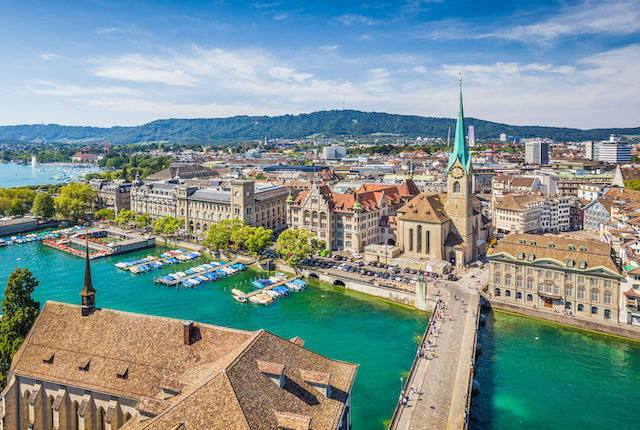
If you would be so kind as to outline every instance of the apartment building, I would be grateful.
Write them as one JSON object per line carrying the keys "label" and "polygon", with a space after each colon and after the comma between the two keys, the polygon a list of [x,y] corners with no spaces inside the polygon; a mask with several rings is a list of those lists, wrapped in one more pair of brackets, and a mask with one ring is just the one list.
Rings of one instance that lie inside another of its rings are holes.
{"label": "apartment building", "polygon": [[516,233],[533,233],[559,231],[568,231],[571,226],[571,219],[570,200],[566,197],[550,197],[539,194],[517,194],[513,193],[507,195],[494,206],[494,224],[497,232],[501,234]]}
{"label": "apartment building", "polygon": [[577,240],[546,235],[518,234],[511,234],[506,236],[492,249],[488,253],[490,278],[488,292],[492,300],[496,300],[526,308],[561,313],[585,320],[616,323],[619,319],[621,301],[620,282],[624,277],[623,272],[612,248],[608,243],[592,240]]}
{"label": "apartment building", "polygon": [[335,193],[327,186],[314,184],[310,190],[301,192],[296,198],[289,199],[288,224],[295,229],[301,228],[311,231],[315,237],[326,242],[328,247],[335,250],[363,251],[365,246],[383,242],[394,245],[396,241],[397,220],[395,218],[397,210],[412,197],[420,193],[413,181],[409,180],[400,185],[364,184],[357,191],[349,190],[344,193]]}
{"label": "apartment building", "polygon": [[122,210],[129,210],[131,206],[130,199],[130,194],[132,183],[122,179],[109,182],[99,179],[88,181],[91,186],[97,193],[96,207],[103,208],[112,209],[116,215]]}

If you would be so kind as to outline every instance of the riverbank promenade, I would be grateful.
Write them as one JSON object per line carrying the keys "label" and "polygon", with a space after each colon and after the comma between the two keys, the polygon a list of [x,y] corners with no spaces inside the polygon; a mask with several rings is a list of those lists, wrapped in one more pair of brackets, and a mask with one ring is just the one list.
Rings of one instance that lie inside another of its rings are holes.
{"label": "riverbank promenade", "polygon": [[425,341],[425,346],[431,344],[423,357],[419,358],[415,371],[406,385],[408,388],[404,394],[409,397],[405,405],[401,404],[397,418],[391,428],[401,430],[438,429],[462,429],[465,424],[465,409],[467,405],[471,361],[475,343],[475,335],[479,297],[477,292],[458,283],[448,282],[446,287],[442,292],[442,299],[447,306],[439,318],[434,318],[435,327]]}

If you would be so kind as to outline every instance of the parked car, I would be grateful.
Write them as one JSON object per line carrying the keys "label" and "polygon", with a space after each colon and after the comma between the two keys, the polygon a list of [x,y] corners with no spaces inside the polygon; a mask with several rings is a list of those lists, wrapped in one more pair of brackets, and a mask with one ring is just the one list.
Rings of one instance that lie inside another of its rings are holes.
{"label": "parked car", "polygon": [[450,274],[447,276],[447,280],[450,281],[457,281],[458,279],[458,277],[454,274]]}
{"label": "parked car", "polygon": [[374,272],[373,276],[376,278],[379,278],[380,276],[380,272]]}

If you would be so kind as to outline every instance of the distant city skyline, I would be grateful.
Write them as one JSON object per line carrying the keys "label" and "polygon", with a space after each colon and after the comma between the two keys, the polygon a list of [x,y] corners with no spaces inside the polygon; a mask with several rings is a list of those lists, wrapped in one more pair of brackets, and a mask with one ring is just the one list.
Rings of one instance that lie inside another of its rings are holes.
{"label": "distant city skyline", "polygon": [[88,2],[40,1],[20,2],[11,0],[0,3],[0,36],[4,42],[0,55],[0,125],[47,123],[102,126],[137,125],[157,119],[293,114],[341,108],[438,117],[455,117],[458,73],[462,72],[466,116],[513,125],[539,125],[584,128],[640,126],[640,82],[636,76],[640,66],[640,4],[639,0],[570,1],[478,1],[410,0],[389,2],[314,2],[279,0],[235,2],[93,0]]}

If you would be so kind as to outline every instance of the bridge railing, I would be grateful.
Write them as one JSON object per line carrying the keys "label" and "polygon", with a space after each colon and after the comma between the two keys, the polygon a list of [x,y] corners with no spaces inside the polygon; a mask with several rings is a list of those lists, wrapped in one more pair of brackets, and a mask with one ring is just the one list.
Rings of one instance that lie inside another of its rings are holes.
{"label": "bridge railing", "polygon": [[436,303],[429,319],[427,327],[418,346],[414,360],[408,376],[403,386],[395,409],[390,422],[389,430],[395,429],[398,424],[400,415],[404,407],[402,404],[401,400],[407,393],[408,387],[410,387],[418,367],[421,358],[420,356],[420,352],[424,345],[425,341],[431,333],[434,318],[437,311],[438,302]]}
{"label": "bridge railing", "polygon": [[470,415],[471,409],[471,404],[473,389],[473,383],[475,371],[475,364],[477,341],[477,337],[479,325],[480,317],[481,305],[479,299],[478,304],[476,311],[476,319],[474,329],[474,338],[472,344],[472,351],[471,355],[470,364],[469,381],[467,389],[467,396],[465,408],[464,413],[464,417],[463,429],[466,430],[469,428]]}

